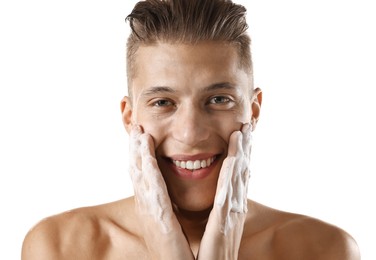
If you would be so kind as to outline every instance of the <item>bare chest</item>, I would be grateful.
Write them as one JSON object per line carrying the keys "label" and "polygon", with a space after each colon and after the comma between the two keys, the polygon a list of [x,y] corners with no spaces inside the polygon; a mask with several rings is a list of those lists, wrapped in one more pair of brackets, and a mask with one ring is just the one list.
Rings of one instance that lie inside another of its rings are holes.
{"label": "bare chest", "polygon": [[[120,237],[113,238],[109,244],[105,245],[96,245],[102,248],[102,253],[95,256],[93,256],[89,259],[99,259],[97,260],[109,259],[113,260],[130,259],[140,260],[153,259],[153,258],[149,253],[147,247],[144,242],[142,238],[134,236],[128,234]],[[260,234],[259,236],[244,239],[239,250],[239,255],[238,260],[271,260],[276,259],[273,255],[273,248],[271,242],[270,236],[267,234]],[[198,245],[192,247],[192,251],[196,254],[199,249]]]}

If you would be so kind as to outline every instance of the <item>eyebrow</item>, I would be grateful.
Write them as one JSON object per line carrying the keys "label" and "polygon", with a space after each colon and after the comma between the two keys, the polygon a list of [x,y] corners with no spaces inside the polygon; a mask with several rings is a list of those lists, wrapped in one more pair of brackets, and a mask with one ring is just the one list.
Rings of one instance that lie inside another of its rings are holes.
{"label": "eyebrow", "polygon": [[[145,90],[142,94],[142,96],[149,96],[162,93],[176,93],[176,89],[175,91],[173,88],[166,86],[154,86]],[[218,83],[215,83],[203,88],[202,91],[205,92],[209,92],[218,90],[223,89],[232,90],[236,89],[234,85],[228,82],[222,82]]]}
{"label": "eyebrow", "polygon": [[221,82],[219,83],[215,83],[208,86],[203,89],[203,91],[208,92],[212,91],[219,90],[223,89],[232,90],[236,89],[234,85],[228,82]]}
{"label": "eyebrow", "polygon": [[170,87],[164,86],[154,86],[145,90],[142,94],[142,96],[147,96],[154,95],[160,93],[175,93],[176,91]]}

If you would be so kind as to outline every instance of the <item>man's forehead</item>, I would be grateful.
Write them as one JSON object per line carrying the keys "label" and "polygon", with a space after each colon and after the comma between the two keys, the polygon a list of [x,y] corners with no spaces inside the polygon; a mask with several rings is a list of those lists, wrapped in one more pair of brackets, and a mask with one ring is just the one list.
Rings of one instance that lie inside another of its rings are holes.
{"label": "man's forehead", "polygon": [[194,44],[188,43],[178,43],[162,42],[158,42],[150,44],[144,44],[140,45],[135,53],[136,58],[145,56],[149,58],[153,57],[150,55],[159,56],[169,56],[173,54],[176,57],[182,57],[196,53],[205,56],[211,56],[213,57],[217,56],[222,58],[225,57],[233,57],[237,56],[237,50],[236,45],[220,41],[206,41]]}
{"label": "man's forehead", "polygon": [[239,59],[235,48],[232,44],[228,44],[221,42],[203,42],[198,44],[166,43],[158,43],[140,46],[135,57],[134,77],[132,79],[131,85],[139,90],[140,88],[163,87],[175,88],[176,86],[183,85],[189,86],[190,83],[201,86],[200,88],[211,86],[211,90],[222,88],[225,86],[235,88],[241,85],[247,84],[249,88],[248,74],[244,69],[239,66]]}
{"label": "man's forehead", "polygon": [[[223,45],[213,44],[185,45],[179,44],[160,44],[156,45],[141,46],[135,55],[134,63],[135,75],[137,77],[144,77],[146,73],[149,74],[157,73],[152,77],[157,78],[164,76],[169,76],[173,77],[186,74],[199,72],[200,76],[204,74],[233,74],[238,72],[238,70],[242,68],[239,66],[240,62],[237,53],[234,48],[228,47],[223,47]],[[165,75],[166,73],[170,73],[170,75]]]}
{"label": "man's forehead", "polygon": [[[204,86],[198,90],[203,93],[209,93],[214,91],[218,91],[225,90],[237,92],[239,90],[239,86],[236,85],[229,82],[217,82],[219,83],[214,83],[207,86]],[[179,92],[178,88],[176,88],[168,86],[150,86],[142,90],[142,95],[145,96],[152,96],[156,94],[163,93],[169,93],[174,94]]]}

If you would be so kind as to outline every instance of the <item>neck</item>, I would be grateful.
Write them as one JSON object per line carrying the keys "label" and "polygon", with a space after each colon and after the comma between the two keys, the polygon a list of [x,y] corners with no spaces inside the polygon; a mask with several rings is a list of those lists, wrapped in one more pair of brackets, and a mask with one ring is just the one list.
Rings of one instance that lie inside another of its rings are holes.
{"label": "neck", "polygon": [[210,208],[200,211],[191,211],[179,208],[175,208],[175,213],[181,225],[185,225],[198,226],[203,225],[205,226],[207,222],[212,208],[210,206]]}
{"label": "neck", "polygon": [[202,237],[204,233],[206,225],[208,221],[209,215],[211,211],[211,208],[201,211],[190,211],[178,208],[175,208],[175,213],[185,235],[193,251],[197,251]]}

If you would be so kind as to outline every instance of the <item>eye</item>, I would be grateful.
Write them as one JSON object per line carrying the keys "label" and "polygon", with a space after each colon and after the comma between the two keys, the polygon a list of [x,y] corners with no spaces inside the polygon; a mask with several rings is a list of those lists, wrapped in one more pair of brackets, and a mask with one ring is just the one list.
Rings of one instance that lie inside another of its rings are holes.
{"label": "eye", "polygon": [[235,99],[232,98],[234,97],[227,95],[220,95],[216,96],[213,96],[208,99],[207,104],[210,109],[215,110],[229,110],[233,109],[236,105],[236,103]]}
{"label": "eye", "polygon": [[153,102],[152,101],[152,106],[159,107],[165,107],[172,106],[175,104],[171,101],[166,99],[160,99],[158,100],[157,100]]}
{"label": "eye", "polygon": [[233,101],[231,100],[233,99],[228,98],[230,97],[220,96],[214,96],[216,97],[212,97],[209,101],[210,104],[227,104]]}

